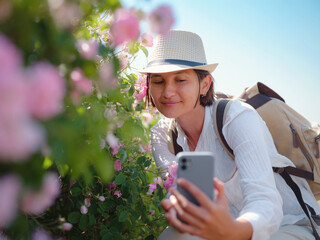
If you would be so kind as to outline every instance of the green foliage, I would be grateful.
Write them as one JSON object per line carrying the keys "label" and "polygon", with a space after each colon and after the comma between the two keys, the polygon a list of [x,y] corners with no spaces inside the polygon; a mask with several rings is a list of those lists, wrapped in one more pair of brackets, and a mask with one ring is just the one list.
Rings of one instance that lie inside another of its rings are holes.
{"label": "green foliage", "polygon": [[[67,91],[64,101],[63,113],[51,119],[41,122],[46,132],[45,147],[50,150],[35,153],[24,163],[0,163],[0,176],[9,173],[15,173],[21,177],[24,187],[30,187],[36,190],[40,189],[43,177],[47,171],[59,172],[61,184],[61,194],[52,207],[39,216],[29,215],[19,212],[16,218],[4,232],[10,239],[29,239],[34,229],[42,228],[56,238],[75,239],[155,239],[167,224],[160,203],[164,196],[164,189],[160,186],[151,194],[147,194],[149,185],[158,174],[149,153],[144,150],[148,143],[149,129],[155,122],[144,124],[141,114],[144,109],[144,101],[135,102],[134,94],[137,75],[129,71],[130,65],[120,71],[120,62],[116,50],[110,43],[107,33],[110,27],[107,19],[122,4],[117,0],[78,0],[62,1],[81,13],[70,22],[64,22],[68,17],[69,12],[62,16],[48,5],[56,1],[30,0],[13,0],[10,18],[0,21],[0,33],[7,36],[22,53],[26,68],[38,61],[47,61],[58,68],[67,85]],[[72,92],[75,88],[70,77],[71,72],[79,67],[83,72],[84,76],[92,80],[94,92],[89,96],[83,95],[78,104],[73,103]],[[100,66],[105,62],[113,62],[115,76],[119,81],[119,87],[102,90],[98,87]],[[102,58],[98,60],[83,58],[77,48],[77,42],[81,39],[92,39],[99,39],[98,53]],[[137,41],[131,41],[128,46],[131,61],[135,55],[141,49],[147,57],[149,51]],[[120,151],[112,155],[112,149],[105,141],[109,133],[119,139]],[[80,210],[86,198],[90,203],[87,214],[82,214]],[[116,110],[116,116],[109,118],[104,116],[106,108]],[[62,231],[62,224],[66,222],[73,224],[71,231]],[[113,169],[115,160],[120,160],[122,169],[118,172]],[[117,187],[110,187],[113,181]]]}

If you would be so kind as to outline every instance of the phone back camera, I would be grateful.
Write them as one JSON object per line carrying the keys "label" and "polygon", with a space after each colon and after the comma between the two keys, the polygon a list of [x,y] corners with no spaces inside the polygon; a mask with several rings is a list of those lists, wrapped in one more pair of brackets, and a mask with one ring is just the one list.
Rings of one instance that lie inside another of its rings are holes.
{"label": "phone back camera", "polygon": [[182,165],[181,168],[183,170],[184,170],[188,167],[186,165]]}
{"label": "phone back camera", "polygon": [[181,160],[183,163],[186,163],[187,160],[184,158]]}

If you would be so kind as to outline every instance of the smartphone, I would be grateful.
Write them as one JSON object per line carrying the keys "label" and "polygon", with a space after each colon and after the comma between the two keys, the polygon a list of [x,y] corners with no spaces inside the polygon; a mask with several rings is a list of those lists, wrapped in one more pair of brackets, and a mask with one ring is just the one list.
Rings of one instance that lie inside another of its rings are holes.
{"label": "smartphone", "polygon": [[[184,178],[190,181],[194,184],[208,196],[212,200],[214,200],[214,187],[213,183],[214,171],[214,155],[210,152],[180,152],[176,157],[178,164],[178,169],[177,178]],[[198,201],[186,190],[182,186],[177,185],[178,191],[182,194],[191,202],[199,206]]]}

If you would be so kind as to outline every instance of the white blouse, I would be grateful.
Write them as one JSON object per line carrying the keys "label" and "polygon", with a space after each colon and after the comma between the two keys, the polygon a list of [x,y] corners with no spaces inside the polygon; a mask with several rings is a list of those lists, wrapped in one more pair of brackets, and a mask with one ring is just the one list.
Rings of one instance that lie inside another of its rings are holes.
{"label": "white blouse", "polygon": [[[276,232],[280,225],[293,224],[306,217],[293,192],[279,174],[273,173],[272,166],[277,167],[294,166],[292,162],[287,158],[278,153],[275,146],[271,135],[265,123],[254,109],[249,105],[234,99],[227,113],[222,131],[226,140],[234,152],[235,157],[235,161],[229,156],[222,146],[218,138],[214,129],[213,106],[205,107],[205,116],[203,128],[197,145],[195,151],[209,151],[213,153],[215,157],[215,174],[225,185],[225,193],[228,200],[230,214],[235,219],[246,219],[252,224],[253,230],[252,240],[260,240],[269,239],[272,233]],[[169,127],[172,119],[162,118],[151,130],[151,138],[153,154],[156,164],[163,177],[164,175],[163,170],[167,169],[175,159],[175,156],[169,151],[167,137]],[[306,180],[296,177],[292,177],[299,186],[305,202],[312,206],[318,215],[320,210]],[[189,147],[187,143],[187,138],[181,127],[177,124],[178,135],[177,142],[183,149],[183,151],[190,151]]]}

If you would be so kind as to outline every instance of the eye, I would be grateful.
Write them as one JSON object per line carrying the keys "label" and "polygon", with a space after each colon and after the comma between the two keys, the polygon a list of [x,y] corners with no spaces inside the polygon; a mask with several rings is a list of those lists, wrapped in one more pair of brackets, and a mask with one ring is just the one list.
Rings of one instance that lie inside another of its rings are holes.
{"label": "eye", "polygon": [[165,81],[161,80],[155,80],[151,81],[151,84],[161,84]]}
{"label": "eye", "polygon": [[177,82],[185,82],[187,80],[182,79],[178,79]]}

